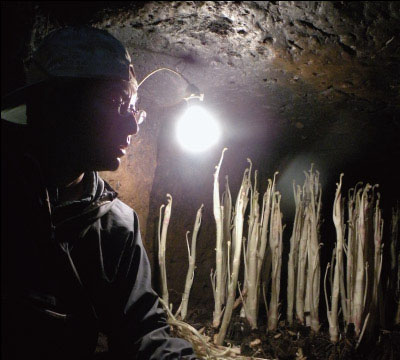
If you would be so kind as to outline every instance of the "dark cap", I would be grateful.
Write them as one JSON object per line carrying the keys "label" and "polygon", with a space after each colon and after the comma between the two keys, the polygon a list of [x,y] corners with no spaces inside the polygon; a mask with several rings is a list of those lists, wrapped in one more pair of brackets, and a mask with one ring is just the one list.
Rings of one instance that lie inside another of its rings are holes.
{"label": "dark cap", "polygon": [[106,31],[90,27],[67,27],[55,31],[46,36],[37,50],[33,55],[30,63],[28,67],[27,78],[27,85],[34,84],[53,77],[91,78],[106,79],[117,79],[129,81],[134,77],[133,67],[131,63],[131,59],[129,54],[121,42]]}
{"label": "dark cap", "polygon": [[119,40],[104,30],[84,26],[86,27],[67,27],[56,30],[47,35],[32,56],[27,65],[27,84],[22,88],[15,91],[10,95],[13,100],[11,108],[25,103],[24,94],[28,88],[42,82],[56,78],[78,78],[120,80],[131,82],[137,89],[137,84],[130,56],[126,49]]}

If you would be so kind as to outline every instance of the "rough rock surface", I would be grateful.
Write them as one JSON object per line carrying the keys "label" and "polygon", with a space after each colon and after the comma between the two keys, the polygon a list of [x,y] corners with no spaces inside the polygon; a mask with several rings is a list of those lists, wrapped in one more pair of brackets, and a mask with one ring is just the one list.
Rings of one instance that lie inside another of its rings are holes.
{"label": "rough rock surface", "polygon": [[[302,173],[313,161],[321,172],[326,190],[326,217],[330,219],[330,211],[335,184],[341,171],[345,172],[346,185],[351,186],[359,180],[381,183],[383,198],[399,198],[398,181],[400,93],[400,6],[398,2],[374,2],[242,1],[151,2],[84,2],[2,3],[2,75],[8,73],[2,83],[2,92],[16,87],[22,83],[22,61],[51,29],[70,24],[89,24],[106,29],[127,45],[132,56],[138,78],[158,67],[169,67],[181,72],[205,93],[204,104],[219,118],[224,130],[223,138],[217,147],[201,157],[186,154],[175,144],[173,130],[174,120],[182,109],[178,103],[187,86],[181,79],[167,72],[157,74],[144,83],[140,92],[140,106],[148,111],[148,118],[118,172],[103,174],[119,192],[124,200],[138,211],[146,244],[151,256],[157,228],[158,210],[168,192],[174,197],[167,252],[169,281],[175,301],[182,290],[187,261],[186,256],[185,232],[192,229],[197,208],[204,202],[205,206],[203,225],[198,242],[198,260],[192,297],[198,304],[210,303],[212,296],[208,273],[214,265],[214,247],[215,227],[212,215],[212,174],[223,146],[229,147],[221,173],[221,186],[225,175],[229,173],[233,197],[237,191],[247,157],[252,159],[264,182],[276,170],[281,171],[278,187],[283,193],[283,211],[288,224],[291,220],[292,209],[291,178],[302,180]],[[18,36],[10,40],[13,31]]]}

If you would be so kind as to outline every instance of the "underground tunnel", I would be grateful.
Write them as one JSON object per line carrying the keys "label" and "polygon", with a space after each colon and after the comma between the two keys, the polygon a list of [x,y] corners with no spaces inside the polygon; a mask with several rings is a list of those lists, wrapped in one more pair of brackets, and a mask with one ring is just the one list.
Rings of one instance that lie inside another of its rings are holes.
{"label": "underground tunnel", "polygon": [[[159,250],[166,220],[165,271],[174,334],[193,341],[201,358],[239,359],[393,359],[400,356],[400,245],[398,241],[400,126],[400,5],[394,1],[327,1],[323,2],[289,1],[55,2],[4,2],[2,8],[2,97],[25,84],[25,64],[46,35],[65,26],[86,25],[106,30],[125,45],[131,57],[138,83],[155,69],[168,68],[174,71],[159,71],[147,78],[138,89],[138,107],[146,111],[147,115],[116,172],[101,171],[100,175],[138,215],[142,239],[151,264],[154,288],[160,296],[165,292],[160,277],[164,270],[159,264]],[[191,152],[181,146],[176,137],[177,121],[192,101],[185,101],[188,82],[198,88],[205,98],[194,100],[213,116],[220,130],[219,139],[203,152]],[[185,319],[177,311],[181,304],[189,263],[188,250],[194,231],[197,235],[194,273]],[[194,229],[197,211],[203,205],[198,234]],[[180,325],[179,320],[189,324],[202,334],[195,334]],[[106,339],[99,339],[98,352],[107,352]],[[171,195],[170,218],[164,215],[168,202],[167,194]],[[228,180],[232,203],[225,190]],[[235,304],[229,305],[229,292]],[[235,268],[235,253],[240,266]]]}

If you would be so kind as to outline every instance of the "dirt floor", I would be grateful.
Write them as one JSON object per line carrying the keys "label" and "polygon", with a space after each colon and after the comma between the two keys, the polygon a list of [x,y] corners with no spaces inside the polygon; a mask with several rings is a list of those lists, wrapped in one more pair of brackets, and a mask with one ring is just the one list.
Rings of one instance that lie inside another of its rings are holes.
{"label": "dirt floor", "polygon": [[[235,314],[228,329],[225,346],[240,348],[240,359],[252,359],[307,360],[400,360],[400,325],[390,331],[382,330],[373,337],[364,336],[360,345],[356,350],[356,340],[350,328],[346,334],[341,334],[340,341],[335,345],[330,342],[327,326],[322,324],[319,334],[313,334],[308,327],[297,325],[290,327],[285,326],[285,322],[281,321],[277,331],[267,332],[266,326],[261,326],[255,330],[251,330],[246,321],[237,314]],[[217,332],[211,326],[210,313],[204,309],[200,309],[189,312],[186,322],[211,340]],[[106,337],[100,334],[95,360],[110,360]],[[172,326],[172,336],[179,336],[178,332]],[[220,359],[234,359],[239,358],[234,356],[228,356]]]}
{"label": "dirt floor", "polygon": [[[246,320],[235,314],[228,330],[226,341],[227,345],[240,347],[242,356],[272,359],[320,360],[324,359],[333,360],[356,360],[360,359],[373,360],[393,360],[400,359],[400,326],[390,331],[380,331],[374,338],[364,335],[364,339],[356,350],[356,340],[350,328],[347,334],[342,334],[339,342],[335,345],[331,343],[327,327],[322,326],[318,334],[313,334],[308,327],[297,325],[290,327],[285,326],[285,321],[281,321],[277,331],[267,333],[266,326],[261,326],[256,330],[251,330],[247,324]],[[189,316],[187,322],[199,330],[204,327],[204,334],[212,339],[215,333],[210,319],[205,319],[205,315],[198,311],[193,311]]]}

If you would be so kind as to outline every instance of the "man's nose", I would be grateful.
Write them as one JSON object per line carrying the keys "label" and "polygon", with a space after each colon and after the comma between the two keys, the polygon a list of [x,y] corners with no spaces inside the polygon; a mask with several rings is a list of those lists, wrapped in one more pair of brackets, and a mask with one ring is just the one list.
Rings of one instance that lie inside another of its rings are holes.
{"label": "man's nose", "polygon": [[136,120],[134,115],[132,113],[128,113],[125,115],[121,116],[120,120],[122,124],[121,125],[123,126],[123,130],[129,135],[134,135],[138,133],[139,129],[139,127]]}

